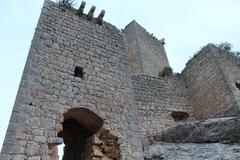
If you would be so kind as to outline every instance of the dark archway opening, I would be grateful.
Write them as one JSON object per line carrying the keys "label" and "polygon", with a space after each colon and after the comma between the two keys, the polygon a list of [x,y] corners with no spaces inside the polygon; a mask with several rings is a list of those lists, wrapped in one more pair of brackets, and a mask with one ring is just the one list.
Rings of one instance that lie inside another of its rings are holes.
{"label": "dark archway opening", "polygon": [[63,129],[58,135],[59,137],[63,137],[64,143],[65,145],[64,150],[64,154],[62,160],[94,160],[98,159],[115,160],[119,160],[121,159],[119,146],[118,141],[118,137],[114,136],[115,135],[110,134],[110,131],[103,128],[103,120],[93,112],[87,109],[83,108],[78,108],[76,109],[72,109],[64,114],[64,120],[62,124]]}
{"label": "dark archway opening", "polygon": [[87,109],[83,108],[75,108],[77,109],[72,109],[65,113],[64,115],[63,130],[58,136],[63,137],[64,145],[65,143],[64,151],[63,160],[84,160],[89,159],[91,153],[89,149],[88,139],[94,135],[102,126],[103,125],[103,121],[101,118],[91,111]]}
{"label": "dark archway opening", "polygon": [[95,133],[88,128],[79,123],[77,120],[73,119],[68,119],[64,121],[63,126],[64,130],[63,134],[64,144],[65,144],[63,160],[82,160],[86,159],[86,147],[87,139],[93,135]]}

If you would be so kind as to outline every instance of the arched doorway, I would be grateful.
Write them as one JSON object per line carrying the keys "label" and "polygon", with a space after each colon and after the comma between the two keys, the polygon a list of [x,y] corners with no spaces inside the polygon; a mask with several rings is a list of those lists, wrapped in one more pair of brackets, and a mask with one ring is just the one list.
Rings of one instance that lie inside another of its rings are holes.
{"label": "arched doorway", "polygon": [[103,128],[103,120],[93,112],[88,109],[84,108],[74,108],[76,109],[71,109],[64,114],[64,120],[62,124],[63,126],[63,131],[59,133],[59,136],[63,138],[65,146],[64,149],[64,154],[62,160],[92,160],[97,159],[116,160],[120,160],[120,154],[118,141],[118,137],[111,135],[109,131]]}

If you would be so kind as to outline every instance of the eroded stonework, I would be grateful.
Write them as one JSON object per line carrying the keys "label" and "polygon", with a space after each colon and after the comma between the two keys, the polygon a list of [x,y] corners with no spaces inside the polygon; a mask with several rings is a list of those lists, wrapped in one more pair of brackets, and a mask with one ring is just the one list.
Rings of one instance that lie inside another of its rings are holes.
{"label": "eroded stonework", "polygon": [[[171,71],[164,47],[164,42],[156,39],[135,21],[131,22],[125,29],[121,31],[107,22],[103,21],[104,11],[95,19],[93,15],[95,9],[94,5],[86,15],[83,11],[85,5],[84,1],[78,10],[65,5],[46,0],[35,32],[23,74],[0,156],[0,160],[58,160],[58,154],[57,145],[65,144],[63,160],[132,160],[155,159],[239,159],[240,154],[239,145],[239,134],[240,92],[239,86],[240,76],[240,60],[228,52],[211,44],[207,45],[187,63],[185,69],[179,74],[161,74],[164,69]],[[217,152],[224,150],[224,154]]]}

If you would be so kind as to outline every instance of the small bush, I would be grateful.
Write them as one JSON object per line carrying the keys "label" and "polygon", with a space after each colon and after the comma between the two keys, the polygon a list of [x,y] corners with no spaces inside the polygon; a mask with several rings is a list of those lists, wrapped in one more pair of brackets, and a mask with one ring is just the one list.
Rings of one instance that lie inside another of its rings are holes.
{"label": "small bush", "polygon": [[59,5],[63,6],[67,8],[73,8],[75,1],[76,0],[60,0],[58,1]]}
{"label": "small bush", "polygon": [[236,51],[235,54],[236,57],[240,59],[240,51]]}
{"label": "small bush", "polygon": [[169,76],[173,74],[173,71],[171,67],[164,67],[160,73],[159,72],[159,76],[164,76],[162,77],[166,76]]}
{"label": "small bush", "polygon": [[240,59],[240,51],[231,51],[233,46],[231,43],[227,42],[223,42],[221,43],[220,43],[217,45],[216,46],[229,52],[229,54],[233,55],[234,56],[235,56]]}
{"label": "small bush", "polygon": [[219,44],[218,43],[218,47],[223,49],[227,51],[231,51],[231,50],[233,46],[231,43],[227,42],[223,42]]}

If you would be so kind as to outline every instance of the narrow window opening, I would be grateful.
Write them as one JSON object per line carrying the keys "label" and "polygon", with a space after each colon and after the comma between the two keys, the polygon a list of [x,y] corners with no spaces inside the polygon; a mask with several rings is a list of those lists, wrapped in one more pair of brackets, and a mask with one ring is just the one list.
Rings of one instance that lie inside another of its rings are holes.
{"label": "narrow window opening", "polygon": [[74,75],[75,77],[84,78],[84,72],[82,67],[78,66],[76,66],[74,71]]}
{"label": "narrow window opening", "polygon": [[239,90],[240,88],[240,80],[237,80],[235,83],[236,86]]}
{"label": "narrow window opening", "polygon": [[171,114],[171,115],[174,120],[174,121],[178,121],[187,120],[189,116],[190,115],[186,112],[180,111],[173,111]]}

